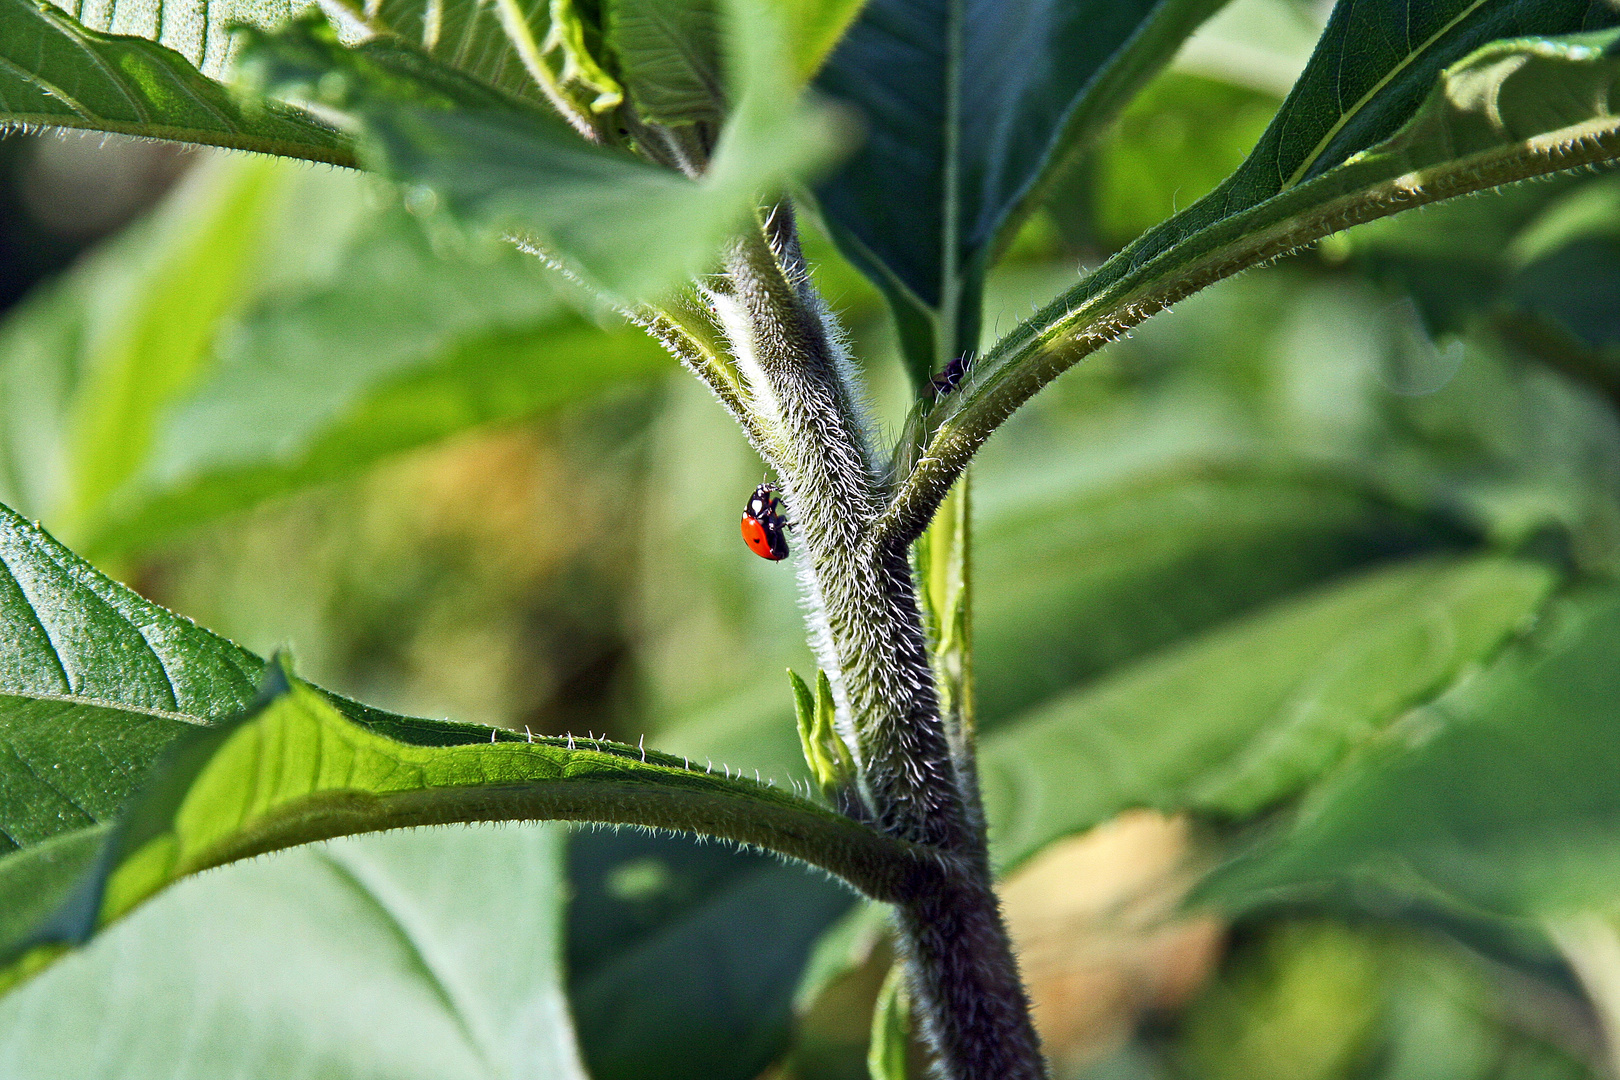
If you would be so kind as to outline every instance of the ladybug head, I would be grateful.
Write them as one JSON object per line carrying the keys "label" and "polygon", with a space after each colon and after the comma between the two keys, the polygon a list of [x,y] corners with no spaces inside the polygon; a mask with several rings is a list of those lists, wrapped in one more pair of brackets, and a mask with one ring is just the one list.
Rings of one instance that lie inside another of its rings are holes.
{"label": "ladybug head", "polygon": [[776,485],[767,482],[758,486],[748,502],[748,511],[756,517],[763,519],[768,515],[775,514],[779,500],[776,494]]}

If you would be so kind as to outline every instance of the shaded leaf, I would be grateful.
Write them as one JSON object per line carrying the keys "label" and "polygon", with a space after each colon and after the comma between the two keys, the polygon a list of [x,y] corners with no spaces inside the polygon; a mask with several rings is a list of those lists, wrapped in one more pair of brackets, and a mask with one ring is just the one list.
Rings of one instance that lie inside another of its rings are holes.
{"label": "shaded leaf", "polygon": [[1489,333],[1610,395],[1620,394],[1620,320],[1613,300],[1620,287],[1620,231],[1614,226],[1620,206],[1620,178],[1569,176],[1547,183],[1504,191],[1499,198],[1464,200],[1418,215],[1377,222],[1345,234],[1344,245],[1357,263],[1380,280],[1393,281],[1412,296],[1432,333]]}
{"label": "shaded leaf", "polygon": [[1375,925],[1289,920],[1265,926],[1240,941],[1218,979],[1189,1009],[1167,1056],[1188,1073],[1213,1080],[1330,1080],[1357,1075],[1392,1080],[1403,1077],[1442,1076],[1464,1080],[1581,1080],[1602,1075],[1593,1047],[1549,1024],[1527,1024],[1516,1010],[1536,995],[1546,1000],[1543,1009],[1575,1007],[1546,985],[1516,992],[1492,967],[1464,949],[1422,933]]}
{"label": "shaded leaf", "polygon": [[[726,112],[728,99],[724,67],[721,26],[726,0],[608,0],[602,6],[602,29],[606,52],[616,64],[639,119],[671,126],[722,120]],[[782,16],[796,83],[806,82],[820,67],[861,7],[864,0],[779,0],[771,5]]]}
{"label": "shaded leaf", "polygon": [[[1460,539],[1441,526],[1392,508],[1367,491],[1333,477],[1285,474],[1223,464],[1218,454],[1208,451],[1078,497],[1007,500],[982,515],[975,580],[976,688],[985,726],[993,727],[1055,695],[1306,587],[1379,560],[1456,543]],[[1027,571],[1031,563],[1047,568],[1035,576]]]}
{"label": "shaded leaf", "polygon": [[845,252],[885,291],[895,309],[914,382],[920,385],[950,358],[978,342],[979,287],[988,264],[1020,224],[1056,167],[1095,137],[1198,23],[1219,7],[1221,0],[1209,0],[974,3],[963,0],[874,0],[866,5],[816,82],[824,92],[856,109],[866,127],[866,140],[842,170],[817,188],[817,196]]}
{"label": "shaded leaf", "polygon": [[571,956],[588,960],[572,971],[571,997],[583,1051],[594,1080],[635,1080],[651,1076],[697,1080],[751,1080],[780,1055],[786,1043],[792,997],[812,944],[855,900],[849,891],[820,875],[764,858],[693,845],[687,840],[621,834],[576,836],[571,860],[576,897],[571,910]]}
{"label": "shaded leaf", "polygon": [[724,117],[727,98],[721,69],[720,12],[713,0],[685,0],[676,4],[664,0],[613,0],[605,6],[604,28],[606,39],[620,66],[631,99],[640,118],[665,125],[717,122]]}
{"label": "shaded leaf", "polygon": [[1274,606],[1139,663],[986,737],[981,760],[981,779],[996,861],[1008,869],[1057,837],[1085,830],[1128,808],[1146,806],[1172,812],[1191,810],[1221,817],[1248,817],[1296,794],[1415,705],[1431,699],[1496,651],[1539,606],[1554,583],[1554,574],[1539,564],[1482,556],[1464,560],[1423,560],[1376,570]]}
{"label": "shaded leaf", "polygon": [[0,1003],[0,1074],[41,1080],[210,1080],[235,1074],[311,1080],[383,1075],[395,1080],[584,1080],[563,994],[558,941],[564,896],[559,826],[424,830],[348,839],[236,865],[183,883]]}

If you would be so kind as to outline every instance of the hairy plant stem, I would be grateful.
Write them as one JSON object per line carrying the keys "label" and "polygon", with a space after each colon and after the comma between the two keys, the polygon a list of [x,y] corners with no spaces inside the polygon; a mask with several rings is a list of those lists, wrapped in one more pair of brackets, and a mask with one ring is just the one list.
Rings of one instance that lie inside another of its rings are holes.
{"label": "hairy plant stem", "polygon": [[735,244],[727,259],[726,285],[713,296],[744,383],[748,407],[765,433],[763,449],[778,474],[791,518],[813,641],[838,703],[839,730],[856,764],[860,810],[880,831],[938,853],[896,899],[901,945],[922,1030],[936,1055],[936,1074],[947,1080],[1036,1080],[1046,1073],[992,885],[981,810],[971,776],[971,748],[954,745],[941,711],[910,560],[909,542],[881,539],[874,527],[888,496],[836,326],[807,278],[789,206],[774,207],[756,232]]}

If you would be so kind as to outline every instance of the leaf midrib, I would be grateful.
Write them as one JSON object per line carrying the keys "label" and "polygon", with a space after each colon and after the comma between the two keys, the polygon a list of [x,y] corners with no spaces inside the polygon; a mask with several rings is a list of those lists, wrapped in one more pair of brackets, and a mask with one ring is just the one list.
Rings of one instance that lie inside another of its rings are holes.
{"label": "leaf midrib", "polygon": [[15,690],[0,690],[0,699],[11,698],[97,708],[183,722],[195,726],[206,727],[212,724],[212,718],[195,716],[184,713],[84,696]]}
{"label": "leaf midrib", "polygon": [[960,202],[960,178],[961,77],[965,36],[963,9],[966,0],[947,0],[946,21],[946,63],[943,88],[946,100],[942,187],[941,283],[940,305],[936,313],[936,356],[929,359],[936,366],[959,351],[962,343],[956,341],[961,295],[959,276]]}
{"label": "leaf midrib", "polygon": [[1487,0],[1474,1],[1398,62],[1348,109],[1343,111],[1302,162],[1284,182],[1278,192],[1286,191],[1298,184],[1319,159],[1327,147],[1349,121],[1359,115],[1366,105],[1398,75],[1405,71],[1441,38],[1484,4]]}
{"label": "leaf midrib", "polygon": [[380,890],[359,869],[337,856],[332,849],[323,846],[315,849],[314,856],[337,880],[352,891],[360,902],[371,909],[379,921],[395,938],[422,980],[444,1008],[476,1057],[491,1077],[498,1075],[485,1046],[475,1031],[469,1013],[417,938],[408,918],[385,899]]}

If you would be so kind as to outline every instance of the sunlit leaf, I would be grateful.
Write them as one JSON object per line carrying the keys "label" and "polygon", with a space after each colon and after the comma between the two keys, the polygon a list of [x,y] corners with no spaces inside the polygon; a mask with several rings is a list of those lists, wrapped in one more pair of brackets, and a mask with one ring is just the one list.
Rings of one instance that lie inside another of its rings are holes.
{"label": "sunlit leaf", "polygon": [[352,148],[345,136],[297,109],[277,103],[247,109],[220,85],[199,73],[185,57],[162,45],[138,37],[97,32],[86,28],[60,8],[39,0],[4,0],[0,5],[0,115],[0,126],[33,125],[82,128],[221,146],[341,164],[353,164]]}
{"label": "sunlit leaf", "polygon": [[[741,777],[717,776],[677,758],[595,740],[553,738],[531,741],[492,728],[487,742],[471,727],[398,717],[359,707],[345,715],[330,698],[275,669],[258,704],[235,718],[175,739],[127,805],[89,872],[50,920],[22,938],[0,944],[6,982],[15,982],[183,876],[256,854],[340,835],[416,825],[488,820],[582,820],[688,830],[764,846],[834,867],[886,893],[908,858],[901,847],[862,826],[798,797]],[[25,868],[0,862],[0,879]],[[0,893],[9,890],[15,880],[0,880]]]}

